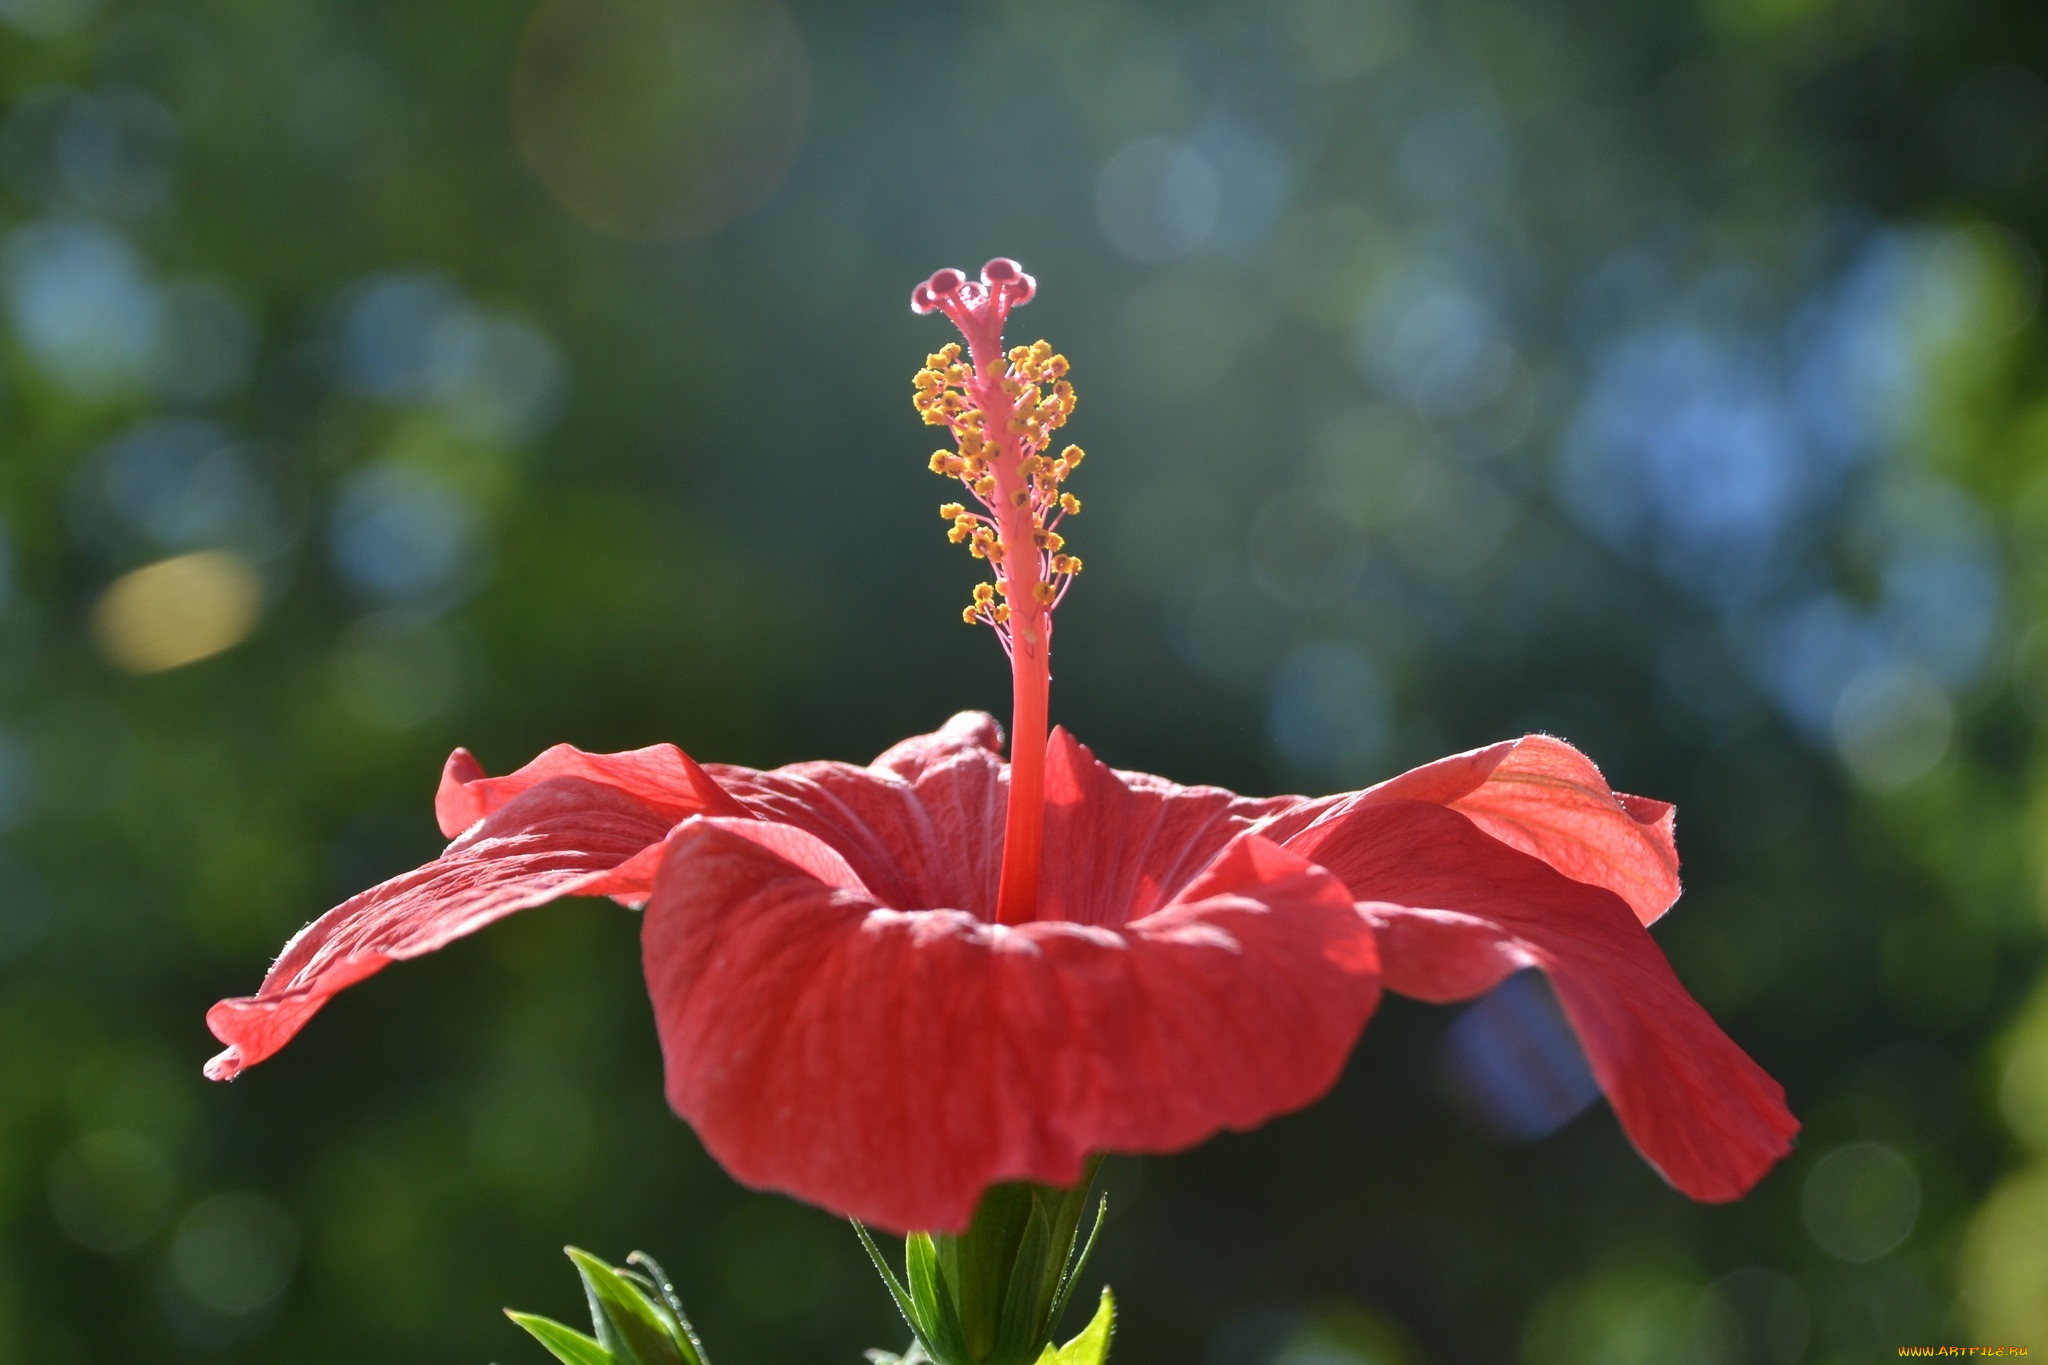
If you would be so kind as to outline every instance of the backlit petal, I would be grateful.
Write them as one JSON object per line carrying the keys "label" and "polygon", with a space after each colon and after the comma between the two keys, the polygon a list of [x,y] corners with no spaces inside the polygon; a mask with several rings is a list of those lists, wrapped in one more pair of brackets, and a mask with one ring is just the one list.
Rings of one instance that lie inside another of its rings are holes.
{"label": "backlit petal", "polygon": [[870,766],[887,771],[913,782],[926,771],[964,753],[983,753],[1000,756],[1002,747],[1002,729],[993,716],[981,711],[961,711],[952,716],[936,731],[904,740],[880,754]]}
{"label": "backlit petal", "polygon": [[1544,861],[1572,879],[1607,888],[1627,901],[1641,923],[1653,923],[1673,903],[1680,891],[1673,808],[1667,803],[1612,792],[1591,760],[1565,742],[1546,735],[1533,735],[1438,760],[1361,792],[1301,803],[1277,818],[1266,833],[1286,843],[1312,823],[1340,820],[1358,806],[1405,800],[1430,802],[1462,813],[1496,839]]}
{"label": "backlit petal", "polygon": [[1546,971],[1600,1084],[1636,1148],[1677,1188],[1698,1200],[1723,1201],[1741,1196],[1788,1150],[1799,1125],[1785,1107],[1782,1089],[1728,1038],[1683,988],[1652,938],[1619,895],[1564,876],[1544,861],[1508,846],[1456,809],[1412,799],[1363,803],[1298,835],[1288,846],[1342,877],[1379,933],[1387,989],[1438,1003],[1471,998],[1524,966]]}
{"label": "backlit petal", "polygon": [[254,996],[220,1001],[207,1013],[208,1026],[227,1048],[207,1065],[207,1075],[223,1081],[277,1052],[330,997],[392,962],[429,953],[502,917],[568,894],[612,894],[632,887],[613,878],[610,871],[661,840],[673,823],[670,812],[610,785],[559,775],[531,787],[506,802],[431,863],[383,883],[343,903],[300,932],[286,947]]}
{"label": "backlit petal", "polygon": [[670,817],[670,825],[695,814],[740,815],[738,806],[696,762],[675,746],[664,744],[614,754],[593,754],[559,743],[508,776],[488,778],[477,761],[466,749],[458,749],[448,758],[435,802],[436,816],[444,836],[452,839],[527,790],[551,778],[574,777],[615,787]]}
{"label": "backlit petal", "polygon": [[1044,921],[1004,928],[958,910],[901,911],[879,904],[835,850],[811,834],[763,822],[697,819],[676,832],[643,925],[643,958],[665,1053],[670,1101],[726,1169],[747,1184],[779,1190],[892,1230],[963,1228],[987,1185],[1015,1179],[1070,1185],[1096,1151],[1178,1151],[1223,1128],[1246,1128],[1314,1100],[1332,1085],[1378,996],[1375,941],[1347,891],[1325,872],[1255,836],[1238,841],[1164,908],[1116,928]]}

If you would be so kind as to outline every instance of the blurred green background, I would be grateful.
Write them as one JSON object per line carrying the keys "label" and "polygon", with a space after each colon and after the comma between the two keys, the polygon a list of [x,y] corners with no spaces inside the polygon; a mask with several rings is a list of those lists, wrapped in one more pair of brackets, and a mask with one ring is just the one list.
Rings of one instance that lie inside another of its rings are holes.
{"label": "blurred green background", "polygon": [[1905,1343],[2048,1344],[2048,987],[2041,976],[2048,803],[2048,370],[2038,314],[2048,213],[2048,11],[2033,0],[1282,0],[833,5],[814,0],[0,0],[0,1363],[538,1361],[498,1307],[579,1311],[563,1242],[665,1260],[722,1365],[837,1359],[905,1336],[843,1226],[729,1182],[665,1108],[631,915],[598,903],[541,910],[351,991],[281,1056],[230,1088],[201,1082],[207,1004],[251,989],[286,936],[335,900],[434,854],[433,782],[456,743],[502,772],[558,739],[601,750],[673,740],[705,760],[861,759],[961,708],[1008,706],[995,642],[957,624],[974,569],[945,539],[908,380],[946,329],[906,310],[909,286],[936,267],[1013,254],[1042,281],[1012,339],[1049,338],[1075,361],[1086,575],[1062,612],[1053,713],[1115,763],[1255,791],[1353,787],[1443,753],[1540,727],[1586,747],[1620,787],[1678,801],[1690,892],[1658,934],[1688,985],[1792,1094],[1802,1147],[1741,1205],[1691,1206],[1629,1152],[1538,985],[1520,979],[1463,1012],[1389,1002],[1340,1088],[1319,1107],[1172,1159],[1111,1162],[1112,1218],[1095,1271],[1119,1290],[1125,1365],[1753,1365],[1878,1360]]}

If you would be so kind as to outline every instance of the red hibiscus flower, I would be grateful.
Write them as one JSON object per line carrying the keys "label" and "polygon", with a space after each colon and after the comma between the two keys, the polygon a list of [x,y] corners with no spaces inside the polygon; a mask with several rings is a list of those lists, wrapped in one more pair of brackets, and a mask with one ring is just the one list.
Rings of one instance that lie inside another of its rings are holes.
{"label": "red hibiscus flower", "polygon": [[1559,740],[1538,735],[1447,758],[1358,793],[1258,799],[1109,768],[1062,730],[1046,731],[1052,611],[1080,568],[1057,527],[1080,506],[1061,486],[1082,452],[1045,453],[1074,404],[1064,359],[1044,344],[1002,350],[1002,321],[1035,287],[1013,262],[996,260],[975,283],[948,269],[916,289],[913,307],[948,315],[970,347],[946,346],[918,377],[917,408],[956,441],[931,462],[976,500],[944,507],[953,536],[994,569],[964,614],[994,628],[1013,661],[1016,695],[1007,762],[994,718],[967,712],[861,766],[819,761],[768,771],[697,763],[670,745],[602,756],[558,745],[511,775],[491,779],[464,750],[449,759],[435,807],[450,846],[438,859],[337,906],[290,942],[254,996],[216,1004],[207,1023],[226,1046],[207,1073],[224,1080],[278,1051],[331,996],[394,961],[430,952],[503,916],[568,895],[607,896],[642,910],[644,961],[674,1107],[733,1176],[896,1231],[963,1229],[986,1188],[1008,1180],[1072,1186],[1099,1152],[1170,1152],[1309,1104],[1332,1086],[1384,988],[1432,1002],[1468,1000],[1529,966],[1545,971],[1604,1091],[1636,1148],[1677,1188],[1702,1201],[1738,1198],[1788,1149],[1797,1127],[1777,1086],[1687,995],[1646,929],[1679,894],[1670,806],[1610,791],[1589,759]]}

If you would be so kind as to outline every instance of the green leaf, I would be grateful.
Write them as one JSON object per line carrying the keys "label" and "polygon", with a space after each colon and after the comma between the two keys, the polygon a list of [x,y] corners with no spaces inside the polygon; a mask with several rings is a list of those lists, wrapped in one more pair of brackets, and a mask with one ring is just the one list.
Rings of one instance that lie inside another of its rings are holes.
{"label": "green leaf", "polygon": [[1047,1346],[1037,1365],[1102,1365],[1106,1362],[1114,1326],[1115,1313],[1113,1296],[1109,1288],[1104,1287],[1097,1312],[1082,1333],[1061,1347]]}
{"label": "green leaf", "polygon": [[540,1316],[506,1309],[506,1316],[527,1331],[565,1365],[619,1365],[618,1360],[596,1340],[562,1324]]}
{"label": "green leaf", "polygon": [[680,1329],[670,1318],[665,1308],[650,1301],[647,1292],[610,1266],[576,1247],[565,1248],[582,1277],[591,1303],[599,1342],[620,1359],[620,1365],[689,1365],[678,1342]]}

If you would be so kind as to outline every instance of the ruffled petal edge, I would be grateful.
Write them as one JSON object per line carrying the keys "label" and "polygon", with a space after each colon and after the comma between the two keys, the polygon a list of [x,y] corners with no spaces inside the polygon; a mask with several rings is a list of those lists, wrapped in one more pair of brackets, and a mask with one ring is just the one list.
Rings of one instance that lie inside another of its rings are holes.
{"label": "ruffled petal edge", "polygon": [[1626,901],[1641,924],[1654,923],[1673,903],[1681,892],[1673,806],[1665,802],[1614,792],[1590,759],[1567,742],[1547,735],[1535,734],[1440,759],[1359,792],[1301,802],[1270,817],[1259,828],[1280,842],[1290,843],[1314,827],[1342,820],[1356,808],[1396,801],[1420,801],[1457,811],[1499,842],[1540,859],[1571,879],[1612,891]]}
{"label": "ruffled petal edge", "polygon": [[617,788],[648,806],[668,815],[671,825],[693,814],[740,815],[741,807],[702,767],[675,745],[663,744],[611,754],[590,753],[567,744],[556,744],[510,774],[490,778],[469,750],[457,748],[447,760],[435,799],[436,818],[445,837],[453,839],[531,788],[555,778],[572,777]]}
{"label": "ruffled petal edge", "polygon": [[330,998],[394,962],[427,954],[511,914],[569,894],[645,894],[652,884],[632,866],[634,857],[659,844],[673,823],[667,812],[611,785],[559,775],[526,789],[484,818],[433,861],[352,897],[303,929],[288,943],[253,996],[222,1000],[207,1012],[208,1027],[226,1047],[204,1068],[211,1079],[227,1080],[281,1049]]}
{"label": "ruffled petal edge", "polygon": [[1319,825],[1289,845],[1342,878],[1379,934],[1385,985],[1396,993],[1440,1003],[1470,999],[1525,966],[1547,973],[1594,1073],[1633,1145],[1669,1183],[1695,1199],[1717,1203],[1742,1196],[1789,1150],[1799,1125],[1786,1106],[1783,1089],[1731,1040],[1682,986],[1659,947],[1625,901],[1609,890],[1566,877],[1543,860],[1510,846],[1455,809],[1422,801],[1395,800],[1354,807],[1342,821]]}

